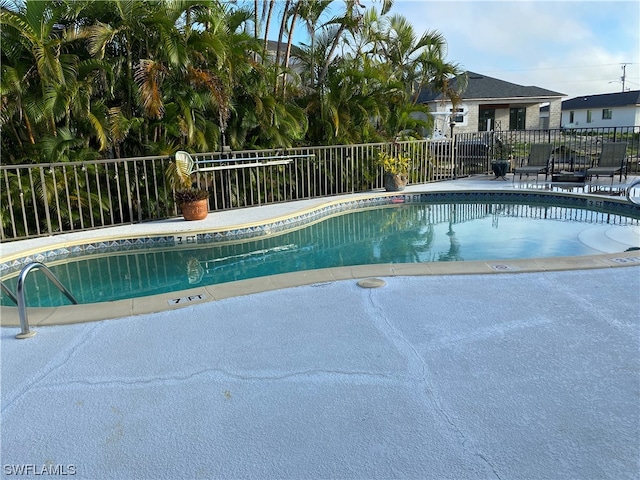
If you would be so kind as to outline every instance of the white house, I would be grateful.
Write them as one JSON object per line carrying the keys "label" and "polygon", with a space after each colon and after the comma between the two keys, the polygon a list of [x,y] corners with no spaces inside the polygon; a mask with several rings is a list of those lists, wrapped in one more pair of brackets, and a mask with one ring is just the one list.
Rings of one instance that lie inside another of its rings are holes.
{"label": "white house", "polygon": [[563,128],[591,128],[616,127],[626,127],[640,125],[640,90],[576,97],[562,102],[562,117],[561,124]]}
{"label": "white house", "polygon": [[[496,130],[525,130],[555,128],[560,128],[561,100],[564,94],[533,86],[524,86],[508,82],[473,72],[467,72],[468,81],[466,90],[462,93],[462,101],[457,107],[457,112],[452,112],[452,104],[439,93],[426,90],[421,92],[418,102],[428,104],[436,122],[435,130],[444,133],[448,132],[452,121],[457,133],[469,133]],[[548,105],[548,113],[545,119],[541,121],[540,108]]]}

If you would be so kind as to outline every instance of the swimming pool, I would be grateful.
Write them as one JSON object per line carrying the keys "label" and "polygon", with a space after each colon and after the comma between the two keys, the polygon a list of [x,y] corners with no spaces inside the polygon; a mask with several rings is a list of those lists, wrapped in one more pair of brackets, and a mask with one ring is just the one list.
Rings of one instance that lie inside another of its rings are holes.
{"label": "swimming pool", "polygon": [[[394,264],[590,255],[617,248],[606,236],[611,229],[637,229],[640,211],[624,203],[587,200],[568,196],[459,193],[443,195],[410,194],[378,197],[356,202],[342,202],[288,219],[226,231],[141,239],[90,246],[46,256],[51,261],[44,261],[83,304],[142,297],[288,272],[304,271],[352,265]],[[55,306],[69,302],[41,275],[31,275],[26,284],[27,306]]]}

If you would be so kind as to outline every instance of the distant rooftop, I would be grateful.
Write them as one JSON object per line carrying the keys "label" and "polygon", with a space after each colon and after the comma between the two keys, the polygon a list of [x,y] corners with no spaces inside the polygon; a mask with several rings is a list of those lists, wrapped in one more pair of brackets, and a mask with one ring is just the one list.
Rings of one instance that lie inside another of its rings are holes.
{"label": "distant rooftop", "polygon": [[628,106],[640,106],[640,90],[631,91],[576,97],[562,102],[562,110],[574,109],[597,108],[619,107]]}
{"label": "distant rooftop", "polygon": [[[475,99],[501,99],[541,97],[548,98],[555,98],[565,96],[565,94],[549,90],[535,86],[523,86],[477,73],[468,71],[468,85],[461,98],[468,100]],[[442,93],[424,90],[421,92],[418,102],[423,103],[442,99]],[[457,83],[454,79],[453,86]]]}

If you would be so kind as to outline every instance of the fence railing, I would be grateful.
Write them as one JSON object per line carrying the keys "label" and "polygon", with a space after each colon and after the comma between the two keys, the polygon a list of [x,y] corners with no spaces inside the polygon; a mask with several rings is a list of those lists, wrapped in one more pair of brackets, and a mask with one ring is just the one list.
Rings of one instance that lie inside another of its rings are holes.
{"label": "fence railing", "polygon": [[509,152],[512,167],[518,166],[527,156],[531,143],[551,143],[553,147],[552,159],[554,171],[565,170],[583,170],[595,164],[604,142],[627,142],[626,160],[628,172],[634,174],[640,172],[640,127],[618,127],[591,129],[561,129],[483,132],[455,135],[455,143],[457,167],[461,175],[483,173],[488,165],[481,160],[487,157],[494,158],[500,142],[505,146],[504,150]]}
{"label": "fence railing", "polygon": [[[77,162],[0,166],[1,240],[6,241],[169,218],[179,214],[165,171],[173,157],[157,156]],[[382,170],[377,164],[378,153],[383,150],[393,155],[402,154],[411,158],[410,182],[425,183],[432,180],[435,167],[432,163],[428,140],[421,141],[340,146],[297,148],[278,150],[219,152],[192,155],[199,165],[215,165],[222,168],[197,170],[193,177],[197,185],[209,191],[209,209],[213,211],[343,194],[382,188]],[[281,156],[292,158],[290,163],[261,160]]]}
{"label": "fence railing", "polygon": [[[631,173],[638,173],[639,127],[595,130],[594,131],[566,130],[515,131],[468,134],[456,134],[453,139],[405,141],[392,143],[295,148],[280,150],[217,152],[192,155],[199,166],[213,165],[224,168],[201,168],[194,176],[198,186],[209,191],[209,209],[213,211],[366,191],[383,188],[383,172],[377,163],[378,153],[383,150],[392,155],[400,154],[411,158],[409,183],[421,183],[489,172],[497,140],[508,144],[515,163],[526,156],[528,144],[549,142],[554,144],[554,157],[572,167],[582,164],[576,160],[595,161],[602,141],[628,141],[627,157]],[[158,156],[76,162],[0,166],[0,232],[2,241],[7,241],[163,219],[179,215],[165,172],[172,157]],[[272,157],[289,157],[290,162],[274,162]]]}

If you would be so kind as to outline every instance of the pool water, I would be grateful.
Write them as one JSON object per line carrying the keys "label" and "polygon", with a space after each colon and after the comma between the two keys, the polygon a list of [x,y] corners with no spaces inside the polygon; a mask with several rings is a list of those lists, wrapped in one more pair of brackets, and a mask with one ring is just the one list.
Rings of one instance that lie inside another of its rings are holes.
{"label": "pool water", "polygon": [[[288,272],[343,266],[385,263],[402,263],[531,258],[598,254],[604,252],[589,242],[581,241],[581,237],[598,238],[600,243],[608,243],[604,231],[610,227],[637,229],[639,220],[611,214],[571,208],[535,205],[478,203],[471,204],[455,203],[451,204],[409,204],[361,210],[326,218],[317,223],[277,235],[235,243],[209,243],[202,245],[165,247],[87,255],[47,265],[81,303],[95,303],[183,290],[201,285],[209,285]],[[70,303],[42,274],[30,274],[25,283],[28,306],[56,306]],[[15,291],[15,279],[3,280]],[[2,304],[13,305],[4,296]]]}

